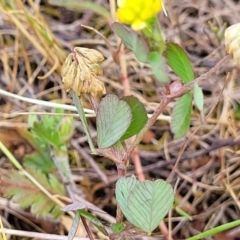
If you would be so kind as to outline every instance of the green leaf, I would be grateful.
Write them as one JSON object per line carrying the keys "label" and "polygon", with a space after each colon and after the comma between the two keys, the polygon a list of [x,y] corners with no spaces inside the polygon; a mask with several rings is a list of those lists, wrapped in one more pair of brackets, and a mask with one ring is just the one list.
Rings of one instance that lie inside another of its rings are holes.
{"label": "green leaf", "polygon": [[124,224],[122,223],[118,224],[116,223],[112,223],[110,226],[114,234],[115,232],[115,234],[118,233],[122,232],[125,228]]}
{"label": "green leaf", "polygon": [[132,118],[131,110],[127,103],[123,100],[119,100],[116,95],[109,94],[101,100],[97,114],[97,132],[98,144],[99,148],[107,148],[111,146],[117,142],[121,138],[128,128],[131,122]]}
{"label": "green leaf", "polygon": [[71,227],[68,234],[68,240],[70,240],[74,239],[76,233],[80,222],[80,219],[81,215],[79,211],[78,210],[75,214]]}
{"label": "green leaf", "polygon": [[[50,144],[58,148],[65,144],[66,138],[66,136],[62,136],[61,131],[59,131],[58,126],[60,126],[64,125],[63,118],[63,116],[54,116],[43,115],[40,121],[36,121],[37,119],[33,117],[29,118],[29,122],[30,122],[32,127],[31,129],[35,136],[36,137],[43,143]],[[56,112],[59,112],[61,110],[56,109]],[[35,122],[32,121],[36,120],[35,121]],[[69,130],[70,132],[70,127]]]}
{"label": "green leaf", "polygon": [[28,117],[28,124],[30,128],[33,128],[34,127],[34,123],[38,121],[38,119],[37,115],[33,114],[30,114]]}
{"label": "green leaf", "polygon": [[163,58],[161,56],[158,52],[151,52],[148,57],[148,62],[150,65],[152,69],[153,73],[157,80],[163,83],[169,82],[168,81],[168,77],[164,68],[165,63],[164,62]]}
{"label": "green leaf", "polygon": [[69,140],[72,136],[74,131],[75,126],[74,123],[74,119],[71,117],[63,117],[57,128],[58,132],[59,132],[60,142],[64,142]]}
{"label": "green leaf", "polygon": [[146,123],[148,119],[147,114],[147,113],[144,106],[136,97],[131,96],[127,96],[120,99],[124,101],[130,106],[132,115],[132,120],[130,125],[123,136],[121,137],[120,141],[127,139],[140,132],[140,131]]}
{"label": "green leaf", "polygon": [[235,120],[240,120],[240,104],[236,102],[236,105],[234,111],[234,116]]}
{"label": "green leaf", "polygon": [[[24,129],[20,129],[19,128],[18,133],[25,138],[27,141],[31,143],[32,147],[36,150],[29,154],[25,154],[23,161],[24,166],[34,167],[39,170],[46,174],[52,172],[56,171],[56,166],[55,166],[49,153],[49,150],[46,143],[37,138],[36,135],[29,131]],[[35,115],[30,115],[33,116]]]}
{"label": "green leaf", "polygon": [[[50,199],[39,189],[27,178],[21,174],[17,171],[13,170],[10,170],[1,172],[1,191],[3,192],[4,196],[12,198],[13,201],[19,203],[19,206],[22,208],[30,207],[32,213],[38,217],[39,216],[45,217],[51,214],[53,218],[58,218],[61,214],[60,207],[54,202]],[[31,167],[26,169],[46,190],[50,192],[54,195],[65,195],[64,186],[60,184],[56,177],[50,174],[48,175],[44,174],[40,171],[35,168]]]}
{"label": "green leaf", "polygon": [[194,78],[194,74],[190,60],[187,54],[182,47],[174,43],[167,43],[166,45],[166,49],[163,54],[166,57],[167,63],[172,69],[175,73],[175,74],[179,76],[181,80],[183,80],[184,83],[188,83],[192,81]]}
{"label": "green leaf", "polygon": [[125,178],[121,178],[117,181],[116,186],[115,192],[116,194],[116,199],[119,205],[125,216],[129,222],[134,223],[134,219],[131,214],[129,210],[128,212],[128,199],[131,191],[132,192],[134,188],[138,183],[138,180],[133,176],[134,177]]}
{"label": "green leaf", "polygon": [[29,124],[31,127],[32,132],[36,134],[33,136],[43,143],[48,144],[50,144],[60,149],[62,145],[65,145],[65,142],[70,138],[72,134],[74,129],[73,118],[71,117],[63,117],[63,113],[64,112],[60,109],[56,109],[55,112],[61,114],[60,116],[52,116],[44,115],[42,116],[40,121],[38,121],[38,120],[34,114],[30,115],[29,119],[28,120]]}
{"label": "green leaf", "polygon": [[184,136],[189,128],[190,124],[191,113],[192,109],[192,93],[188,93],[184,95],[176,102],[171,117],[172,118],[171,123],[171,129],[174,134],[176,139],[181,137]]}
{"label": "green leaf", "polygon": [[45,146],[40,150],[38,150],[29,154],[25,155],[23,160],[24,162],[24,166],[27,167],[35,167],[35,168],[40,170],[44,173],[46,174],[51,172],[56,171],[56,166],[55,166],[49,153],[49,151]]}
{"label": "green leaf", "polygon": [[42,122],[35,122],[34,124],[33,131],[40,139],[46,143],[48,143],[58,148],[60,147],[62,143],[61,143],[60,139],[59,134],[57,131],[57,129],[53,129],[52,127],[46,127],[48,126],[44,125],[44,121],[40,121]]}
{"label": "green leaf", "polygon": [[97,217],[90,213],[84,210],[78,210],[78,211],[80,214],[81,215],[87,219],[94,224],[95,227],[106,236],[108,236],[108,234],[102,223]]}
{"label": "green leaf", "polygon": [[116,22],[115,21],[112,25],[111,23],[111,27],[116,34],[121,38],[124,43],[129,49],[133,51],[137,59],[141,62],[147,62],[148,58],[149,49],[147,44],[143,37],[138,35],[136,32],[120,23]]}
{"label": "green leaf", "polygon": [[166,215],[172,206],[174,199],[174,193],[171,185],[166,182],[162,180],[151,181],[147,181],[141,182],[137,181],[135,177],[131,177],[129,178],[123,178],[119,179],[116,185],[116,197],[117,201],[127,220],[150,235],[153,230],[157,227],[160,222]]}
{"label": "green leaf", "polygon": [[201,113],[202,114],[203,114],[204,98],[204,96],[202,90],[199,86],[198,83],[194,83],[194,85],[193,96],[195,105]]}

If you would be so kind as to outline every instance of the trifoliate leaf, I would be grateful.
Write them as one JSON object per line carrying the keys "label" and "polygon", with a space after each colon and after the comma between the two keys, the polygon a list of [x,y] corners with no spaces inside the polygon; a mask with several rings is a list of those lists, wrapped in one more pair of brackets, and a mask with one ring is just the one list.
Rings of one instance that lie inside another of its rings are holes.
{"label": "trifoliate leaf", "polygon": [[117,201],[127,220],[144,231],[150,235],[153,230],[157,227],[160,222],[166,215],[172,206],[174,199],[174,194],[172,186],[166,182],[162,180],[150,181],[139,182],[134,176],[129,178],[123,178],[119,179],[116,185],[116,197]]}

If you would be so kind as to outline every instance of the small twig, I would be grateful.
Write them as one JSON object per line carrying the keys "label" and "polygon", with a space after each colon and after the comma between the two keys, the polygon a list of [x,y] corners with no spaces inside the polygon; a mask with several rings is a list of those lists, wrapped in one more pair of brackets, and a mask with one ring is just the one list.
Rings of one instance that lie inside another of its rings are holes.
{"label": "small twig", "polygon": [[94,240],[91,230],[89,228],[89,226],[88,226],[84,217],[80,215],[80,217],[85,229],[90,240]]}

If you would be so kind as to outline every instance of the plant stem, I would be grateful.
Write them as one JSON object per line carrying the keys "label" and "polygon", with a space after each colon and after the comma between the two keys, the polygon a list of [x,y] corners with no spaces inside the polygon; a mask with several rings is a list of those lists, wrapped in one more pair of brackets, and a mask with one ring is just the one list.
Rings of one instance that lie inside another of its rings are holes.
{"label": "plant stem", "polygon": [[122,163],[116,163],[118,175],[119,179],[121,177],[125,177],[126,175],[127,169],[126,165],[128,164]]}
{"label": "plant stem", "polygon": [[202,81],[203,80],[207,79],[214,73],[222,66],[231,58],[231,55],[227,55],[221,59],[216,65],[207,72],[194,80],[191,82],[185,85],[177,92],[171,95],[167,95],[166,98],[174,99],[182,96],[187,93],[191,91],[195,83],[198,83]]}
{"label": "plant stem", "polygon": [[96,154],[97,153],[92,141],[89,131],[86,118],[85,115],[83,107],[79,98],[73,90],[70,90],[70,93],[72,97],[74,103],[76,107],[82,123],[85,134],[86,134],[90,149],[91,149],[92,154]]}
{"label": "plant stem", "polygon": [[142,130],[139,133],[132,144],[128,149],[123,159],[123,161],[128,161],[135,147],[139,144],[142,139],[143,136],[154,123],[167,105],[174,99],[182,96],[187,93],[191,91],[195,83],[198,83],[203,80],[207,79],[214,73],[231,58],[231,55],[227,55],[222,59],[212,68],[206,73],[197,78],[191,82],[185,85],[177,92],[171,95],[165,95],[157,108]]}

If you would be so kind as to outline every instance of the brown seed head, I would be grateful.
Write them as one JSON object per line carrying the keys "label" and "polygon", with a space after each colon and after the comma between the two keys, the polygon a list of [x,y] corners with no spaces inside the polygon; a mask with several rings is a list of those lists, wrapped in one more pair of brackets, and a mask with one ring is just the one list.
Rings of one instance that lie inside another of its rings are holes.
{"label": "brown seed head", "polygon": [[66,91],[72,90],[79,96],[83,94],[90,94],[95,97],[104,95],[106,92],[104,84],[96,77],[104,75],[102,69],[97,62],[103,61],[104,58],[101,53],[96,50],[84,48],[76,47],[71,54],[69,54],[64,63],[61,69],[62,80],[64,84],[64,87]]}

